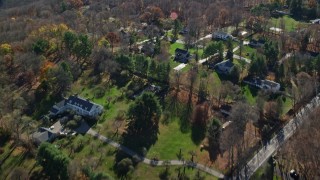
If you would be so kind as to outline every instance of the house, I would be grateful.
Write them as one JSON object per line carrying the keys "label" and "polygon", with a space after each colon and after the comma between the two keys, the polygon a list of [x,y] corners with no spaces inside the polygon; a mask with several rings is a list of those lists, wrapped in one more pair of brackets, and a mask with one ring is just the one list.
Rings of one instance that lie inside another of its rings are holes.
{"label": "house", "polygon": [[174,60],[182,63],[188,63],[190,57],[190,53],[186,50],[185,50],[178,48],[175,50],[175,56]]}
{"label": "house", "polygon": [[316,19],[314,20],[309,21],[313,24],[320,24],[320,19]]}
{"label": "house", "polygon": [[279,91],[281,87],[280,84],[273,81],[267,80],[262,80],[258,78],[254,78],[252,79],[244,80],[243,82],[256,87],[262,89],[270,91],[275,92]]}
{"label": "house", "polygon": [[215,66],[215,69],[218,73],[227,74],[227,75],[231,73],[232,69],[234,66],[233,62],[229,60],[224,60],[226,61],[223,61],[219,63],[218,62]]}
{"label": "house", "polygon": [[101,114],[103,110],[103,106],[94,103],[86,99],[81,98],[76,95],[74,95],[58,103],[52,107],[49,113],[51,115],[56,115],[64,112],[67,110],[72,110],[76,112],[78,114],[84,116],[96,117],[97,115]]}
{"label": "house", "polygon": [[249,46],[252,47],[256,48],[260,48],[264,46],[265,42],[264,40],[257,40],[259,41],[252,39],[251,39],[249,43]]}
{"label": "house", "polygon": [[212,36],[213,39],[227,40],[230,39],[234,40],[235,38],[231,35],[223,32],[217,31],[219,32],[214,32]]}
{"label": "house", "polygon": [[54,132],[50,129],[42,127],[40,127],[38,131],[32,134],[31,137],[34,142],[39,145],[40,144],[43,142],[51,142],[56,138],[58,134]]}

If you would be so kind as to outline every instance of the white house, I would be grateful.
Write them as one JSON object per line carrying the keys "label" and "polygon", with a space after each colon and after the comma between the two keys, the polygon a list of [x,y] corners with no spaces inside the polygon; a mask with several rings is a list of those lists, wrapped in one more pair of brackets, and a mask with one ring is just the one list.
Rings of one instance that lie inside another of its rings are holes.
{"label": "white house", "polygon": [[218,39],[225,40],[232,39],[233,41],[234,37],[233,36],[224,32],[223,32],[217,31],[219,32],[214,32],[212,36],[214,39]]}
{"label": "white house", "polygon": [[255,79],[247,80],[242,81],[248,84],[259,88],[262,89],[270,91],[275,92],[279,91],[281,87],[279,83],[273,81],[267,80],[261,80],[257,78],[253,78]]}
{"label": "white house", "polygon": [[103,106],[100,105],[92,102],[90,101],[77,96],[70,96],[69,98],[62,101],[58,103],[51,108],[50,113],[52,115],[56,115],[61,113],[67,110],[72,110],[76,112],[78,114],[84,116],[96,117],[97,115],[101,114],[103,110]]}
{"label": "white house", "polygon": [[223,61],[219,63],[218,62],[215,66],[216,71],[219,73],[227,74],[227,75],[231,73],[232,69],[234,66],[233,62],[229,60],[224,60],[226,61]]}
{"label": "white house", "polygon": [[320,19],[316,19],[314,20],[309,21],[313,24],[320,24]]}

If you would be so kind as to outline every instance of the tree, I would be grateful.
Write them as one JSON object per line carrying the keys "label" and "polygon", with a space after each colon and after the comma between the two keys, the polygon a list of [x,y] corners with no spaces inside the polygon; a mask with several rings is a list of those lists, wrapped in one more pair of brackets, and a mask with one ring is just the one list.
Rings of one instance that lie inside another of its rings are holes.
{"label": "tree", "polygon": [[73,50],[74,53],[78,59],[84,59],[88,58],[91,54],[93,46],[91,41],[89,39],[87,35],[80,34],[79,36],[78,34],[78,39],[75,44]]}
{"label": "tree", "polygon": [[[156,141],[159,128],[158,124],[161,114],[161,107],[157,98],[153,93],[144,93],[136,99],[134,103],[130,105],[127,114],[128,122],[125,136],[126,140],[131,140],[130,144],[134,147],[148,147]],[[135,144],[132,144],[133,140]]]}
{"label": "tree", "polygon": [[120,38],[119,35],[113,32],[109,32],[106,37],[110,44],[112,50],[112,54],[114,51],[114,46],[120,42]]}
{"label": "tree", "polygon": [[227,41],[227,50],[226,59],[230,59],[228,60],[233,61],[233,48],[232,39],[229,38]]}
{"label": "tree", "polygon": [[47,78],[52,88],[52,92],[56,93],[57,95],[63,93],[67,90],[68,90],[73,80],[72,74],[71,74],[69,65],[67,63],[63,62],[57,67],[55,67],[49,70],[47,74]]}
{"label": "tree", "polygon": [[180,21],[177,19],[175,19],[173,23],[173,32],[172,30],[173,36],[173,40],[177,40],[178,38],[179,31],[180,31],[182,26]]}
{"label": "tree", "polygon": [[212,160],[216,158],[216,155],[219,150],[219,142],[221,134],[221,122],[217,119],[213,119],[209,125],[207,133],[207,135],[209,146],[209,151],[210,159],[212,159]]}
{"label": "tree", "polygon": [[265,77],[263,76],[267,75],[267,66],[263,57],[262,56],[258,56],[256,59],[252,59],[252,61],[249,68],[249,74],[254,76]]}
{"label": "tree", "polygon": [[278,60],[279,53],[278,44],[271,41],[269,41],[265,43],[264,48],[264,52],[266,56],[267,60],[268,67],[273,68],[274,68],[274,67]]}
{"label": "tree", "polygon": [[49,42],[47,40],[43,39],[38,39],[32,46],[33,51],[37,54],[42,54],[46,52],[49,48]]}
{"label": "tree", "polygon": [[68,170],[69,158],[61,152],[53,145],[49,143],[45,142],[39,146],[37,156],[36,158],[38,163],[43,167],[43,169],[50,178],[59,179],[68,179]]}
{"label": "tree", "polygon": [[128,158],[125,158],[123,159],[119,162],[117,164],[117,172],[119,176],[123,176],[127,175],[130,171],[134,171],[132,170],[134,169],[132,160]]}
{"label": "tree", "polygon": [[300,18],[303,12],[302,9],[302,0],[291,0],[290,7],[290,13],[293,14],[294,17],[299,18]]}
{"label": "tree", "polygon": [[65,32],[63,36],[63,40],[65,47],[66,50],[68,54],[69,56],[71,51],[72,52],[74,48],[76,41],[77,43],[78,38],[76,34],[70,31],[66,31],[68,32]]}

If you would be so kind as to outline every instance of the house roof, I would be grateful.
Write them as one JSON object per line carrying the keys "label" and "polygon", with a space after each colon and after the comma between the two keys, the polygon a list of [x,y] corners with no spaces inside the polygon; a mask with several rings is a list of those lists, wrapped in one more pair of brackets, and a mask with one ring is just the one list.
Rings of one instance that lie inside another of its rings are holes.
{"label": "house roof", "polygon": [[47,142],[47,141],[51,140],[51,139],[54,135],[54,133],[49,129],[41,127],[38,132],[36,132],[32,134],[32,138],[38,142],[38,143]]}
{"label": "house roof", "polygon": [[220,31],[216,31],[218,32],[214,32],[214,35],[219,35],[228,36],[232,36],[227,33]]}
{"label": "house roof", "polygon": [[264,82],[263,83],[271,87],[275,87],[279,85],[280,84],[269,80],[264,80]]}
{"label": "house roof", "polygon": [[50,110],[51,113],[56,114],[59,110],[54,107],[53,106]]}
{"label": "house roof", "polygon": [[66,101],[66,103],[76,106],[77,106],[84,110],[89,111],[91,110],[94,104],[88,100],[86,100],[76,96],[70,96]]}
{"label": "house roof", "polygon": [[176,54],[189,54],[189,52],[188,51],[183,49],[177,48],[175,51]]}
{"label": "house roof", "polygon": [[221,62],[216,64],[218,66],[222,66],[230,68],[234,66],[233,62],[229,60],[226,60]]}

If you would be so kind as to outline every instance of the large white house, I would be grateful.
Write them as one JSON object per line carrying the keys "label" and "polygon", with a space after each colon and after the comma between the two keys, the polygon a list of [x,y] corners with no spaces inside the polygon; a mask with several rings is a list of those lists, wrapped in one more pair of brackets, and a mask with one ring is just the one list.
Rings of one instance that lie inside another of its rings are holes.
{"label": "large white house", "polygon": [[72,110],[76,112],[78,114],[84,116],[96,117],[97,115],[101,114],[103,110],[103,106],[100,105],[92,102],[86,99],[84,99],[75,95],[73,96],[71,96],[67,99],[65,99],[53,106],[50,111],[50,115],[56,115],[64,112],[67,110]]}
{"label": "large white house", "polygon": [[248,84],[259,88],[262,89],[270,91],[275,92],[279,91],[281,87],[279,83],[273,81],[267,80],[261,80],[257,78],[253,78],[255,79],[247,80],[242,81]]}

